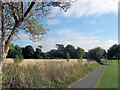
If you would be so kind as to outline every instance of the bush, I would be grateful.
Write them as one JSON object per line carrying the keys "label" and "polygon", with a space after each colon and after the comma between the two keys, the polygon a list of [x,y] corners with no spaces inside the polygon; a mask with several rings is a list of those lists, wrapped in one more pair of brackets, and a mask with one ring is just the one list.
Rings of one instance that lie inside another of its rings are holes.
{"label": "bush", "polygon": [[68,52],[67,53],[67,62],[69,62],[70,56]]}
{"label": "bush", "polygon": [[23,60],[23,56],[21,54],[20,56],[17,54],[16,53],[14,60],[15,63],[21,62]]}

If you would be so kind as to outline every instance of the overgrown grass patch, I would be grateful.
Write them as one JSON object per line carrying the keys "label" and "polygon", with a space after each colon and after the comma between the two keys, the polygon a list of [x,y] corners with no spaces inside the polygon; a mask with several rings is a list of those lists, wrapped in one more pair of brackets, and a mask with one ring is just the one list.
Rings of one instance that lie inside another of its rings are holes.
{"label": "overgrown grass patch", "polygon": [[3,67],[3,74],[4,78],[3,79],[3,88],[63,88],[67,87],[72,83],[81,78],[82,78],[90,72],[92,71],[100,65],[94,61],[89,61],[91,62],[75,62],[69,63],[61,62],[45,62],[28,65],[24,65],[22,66],[16,63],[6,64]]}

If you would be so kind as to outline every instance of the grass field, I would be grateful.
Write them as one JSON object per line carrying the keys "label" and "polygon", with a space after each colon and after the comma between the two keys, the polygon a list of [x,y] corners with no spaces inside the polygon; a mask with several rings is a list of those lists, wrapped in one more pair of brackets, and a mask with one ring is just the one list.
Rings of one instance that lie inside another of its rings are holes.
{"label": "grass field", "polygon": [[[8,88],[65,88],[69,86],[72,83],[79,79],[84,77],[85,76],[90,72],[94,70],[95,68],[99,67],[99,64],[94,61],[79,62],[77,61],[66,63],[68,62],[62,61],[64,62],[60,61],[57,62],[53,61],[42,61],[42,62],[38,60],[35,61],[33,60],[30,65],[30,61],[28,60],[29,63],[26,62],[28,61],[24,61],[18,64],[12,63],[6,63],[3,67],[2,69],[4,78],[3,79],[3,87]],[[22,63],[25,62],[27,63]]]}
{"label": "grass field", "polygon": [[102,75],[96,87],[97,88],[118,88],[118,65],[116,60],[112,62],[111,61],[107,62],[110,64],[108,65],[107,66]]}

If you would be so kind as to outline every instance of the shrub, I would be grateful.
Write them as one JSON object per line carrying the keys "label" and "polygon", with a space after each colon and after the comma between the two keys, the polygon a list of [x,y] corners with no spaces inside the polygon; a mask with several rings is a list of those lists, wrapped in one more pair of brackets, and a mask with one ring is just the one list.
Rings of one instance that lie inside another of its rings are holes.
{"label": "shrub", "polygon": [[23,56],[21,54],[20,56],[17,54],[16,53],[14,60],[15,63],[21,62],[23,60]]}
{"label": "shrub", "polygon": [[70,56],[68,52],[67,53],[67,62],[69,62]]}

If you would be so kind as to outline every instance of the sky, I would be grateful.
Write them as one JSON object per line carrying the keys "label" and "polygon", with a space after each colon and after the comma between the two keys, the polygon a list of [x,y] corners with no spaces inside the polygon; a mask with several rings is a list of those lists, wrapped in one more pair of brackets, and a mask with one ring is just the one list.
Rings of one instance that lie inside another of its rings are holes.
{"label": "sky", "polygon": [[13,43],[22,47],[24,47],[27,45],[31,45],[35,48],[36,48],[40,45],[42,45],[43,46],[42,51],[45,52],[49,51],[52,49],[56,49],[56,44],[62,44],[65,46],[69,44],[73,45],[75,48],[79,47],[84,49],[85,51],[89,51],[88,50],[99,46],[107,50],[114,44],[117,44],[118,42],[118,0],[91,0],[93,1],[87,0],[79,0],[75,2],[74,2],[68,11],[66,12],[63,11],[58,8],[53,8],[52,7],[50,16],[53,19],[47,20],[48,26],[50,30],[45,34],[43,39],[37,42],[32,42],[26,34],[22,33],[19,34],[20,40],[14,40]]}

